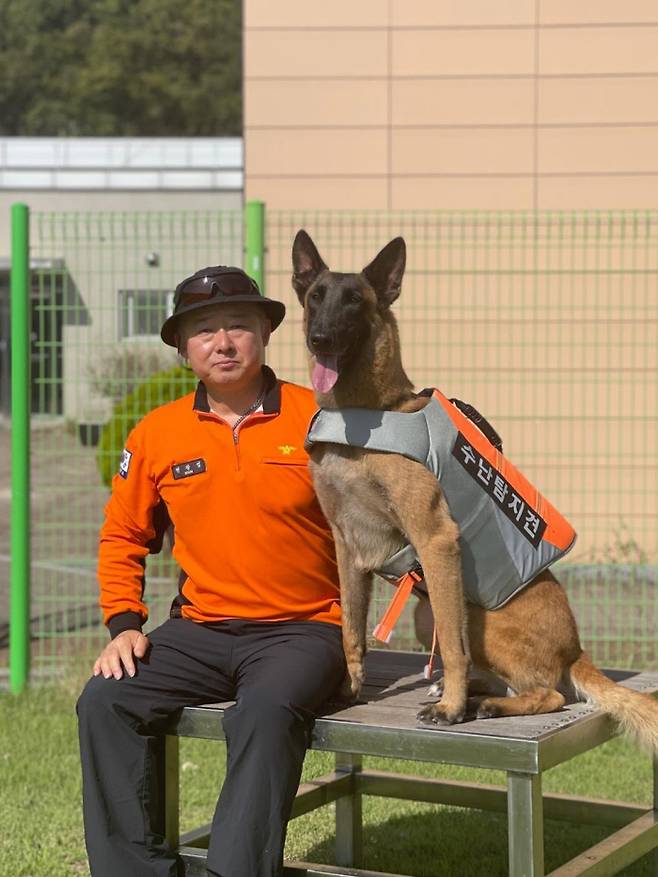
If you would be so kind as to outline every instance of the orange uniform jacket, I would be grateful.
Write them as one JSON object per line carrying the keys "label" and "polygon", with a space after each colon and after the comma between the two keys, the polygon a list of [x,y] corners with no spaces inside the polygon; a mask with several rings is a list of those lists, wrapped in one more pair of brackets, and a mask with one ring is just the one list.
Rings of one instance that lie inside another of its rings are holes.
{"label": "orange uniform jacket", "polygon": [[151,412],[129,434],[100,535],[99,574],[103,615],[113,637],[125,629],[140,629],[148,614],[143,599],[145,557],[159,545],[168,516],[174,526],[175,540],[173,554],[181,568],[179,591],[170,613],[205,623],[235,618],[259,621],[308,620],[340,623],[338,575],[331,532],[312,488],[303,441],[316,406],[311,390],[277,380],[269,368],[264,369],[268,385],[262,411],[250,415],[238,428],[235,438],[231,427],[209,409],[205,387]]}

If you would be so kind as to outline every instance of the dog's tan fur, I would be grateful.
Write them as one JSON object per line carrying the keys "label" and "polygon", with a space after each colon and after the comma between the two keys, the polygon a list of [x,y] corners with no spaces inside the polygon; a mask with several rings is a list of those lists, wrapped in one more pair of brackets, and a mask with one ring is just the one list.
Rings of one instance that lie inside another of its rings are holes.
{"label": "dog's tan fur", "polygon": [[[581,649],[576,624],[563,589],[549,570],[543,573],[504,606],[492,611],[464,603],[458,532],[436,478],[421,465],[402,456],[322,443],[312,448],[310,465],[318,497],[334,532],[341,584],[344,643],[352,694],[357,695],[362,682],[371,573],[408,540],[414,545],[424,571],[444,667],[440,701],[420,711],[421,720],[435,722],[460,722],[466,714],[469,661],[488,678],[495,677],[516,693],[512,696],[484,696],[476,710],[479,717],[544,713],[559,709],[566,702],[560,687],[593,701],[639,738],[658,752],[658,703],[652,697],[615,685],[597,670]],[[360,319],[367,320],[371,331],[330,392],[315,392],[319,406],[328,409],[355,407],[410,412],[427,405],[428,397],[417,397],[402,365],[397,325],[389,306],[398,293],[373,289],[371,268],[395,242],[391,242],[357,278],[363,301]],[[299,232],[293,250],[293,284],[304,305],[317,286],[343,282],[346,275],[334,275],[325,266],[306,232]],[[404,267],[404,245],[402,241],[401,264],[393,265],[386,283],[399,285]],[[308,310],[305,305],[305,334],[308,340]]]}

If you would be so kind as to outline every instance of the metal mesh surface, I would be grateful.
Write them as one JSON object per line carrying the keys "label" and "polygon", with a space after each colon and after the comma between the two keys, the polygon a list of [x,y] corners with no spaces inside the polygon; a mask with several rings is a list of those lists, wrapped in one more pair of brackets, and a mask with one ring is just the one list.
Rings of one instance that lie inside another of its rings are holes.
{"label": "metal mesh surface", "polygon": [[[205,265],[239,264],[242,258],[242,211],[180,213],[31,213],[32,313],[32,575],[31,622],[33,675],[50,674],[84,652],[85,660],[107,641],[106,629],[100,625],[96,571],[98,533],[107,499],[109,475],[117,470],[121,443],[137,415],[186,391],[191,379],[181,371],[176,353],[160,341],[159,330],[172,305],[174,287],[184,276]],[[164,619],[176,589],[177,573],[168,550],[149,560],[147,594],[153,624]],[[137,404],[131,405],[129,396],[155,374],[174,370],[172,376],[149,386]],[[115,416],[121,436],[108,444],[98,444],[104,426]]]}
{"label": "metal mesh surface", "polygon": [[[358,213],[270,211],[267,222],[267,294],[285,300],[290,311],[271,356],[279,371],[304,382],[307,377],[302,348],[302,313],[290,286],[292,240],[298,228],[306,228],[331,270],[360,271],[393,236],[402,235],[407,243],[407,268],[401,296],[395,304],[406,370],[417,388],[431,386],[473,404],[501,434],[506,455],[572,523],[579,534],[576,546],[557,572],[569,592],[585,644],[599,662],[618,666],[655,664],[658,659],[656,629],[658,601],[658,456],[658,381],[658,213],[654,211],[576,212],[432,212]],[[409,648],[414,642],[409,609],[391,644]],[[380,583],[376,590],[375,611],[380,614],[389,597],[390,586]]]}
{"label": "metal mesh surface", "polygon": [[[658,212],[515,213],[511,212],[324,213],[269,211],[266,218],[266,295],[286,301],[289,316],[274,337],[268,360],[282,377],[307,383],[300,308],[290,287],[290,251],[296,229],[306,227],[331,269],[358,272],[393,236],[403,235],[409,248],[403,292],[396,306],[406,368],[417,387],[435,386],[476,406],[501,434],[507,456],[574,525],[580,536],[576,547],[557,571],[570,595],[585,644],[601,664],[645,667],[658,661],[656,638],[658,570],[658,386],[656,378],[658,339]],[[96,542],[108,490],[102,476],[116,466],[116,449],[95,445],[105,423],[120,409],[127,428],[131,417],[125,398],[154,373],[176,367],[176,356],[159,341],[159,326],[171,307],[172,289],[180,279],[203,265],[243,263],[241,212],[101,214],[33,213],[31,219],[33,333],[32,356],[32,608],[33,672],[48,673],[83,654],[93,654],[107,638],[99,623],[95,569]],[[166,550],[147,564],[147,596],[154,623],[163,618],[176,589],[177,572]],[[391,647],[416,647],[410,607],[398,626]],[[179,389],[181,376],[159,385],[148,398],[157,405]],[[390,596],[390,585],[377,585],[371,624]],[[1,661],[6,664],[7,613],[5,600],[0,606]],[[10,552],[5,535],[3,553],[5,566]]]}

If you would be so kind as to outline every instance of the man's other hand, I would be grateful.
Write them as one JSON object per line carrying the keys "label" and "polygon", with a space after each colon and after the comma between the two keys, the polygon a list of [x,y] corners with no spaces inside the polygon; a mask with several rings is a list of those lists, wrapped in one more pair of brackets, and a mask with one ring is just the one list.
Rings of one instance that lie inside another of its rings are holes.
{"label": "man's other hand", "polygon": [[130,677],[134,676],[136,671],[134,657],[141,658],[145,655],[149,645],[149,640],[144,634],[136,630],[126,630],[116,636],[105,648],[96,661],[93,668],[93,675],[97,676],[101,674],[106,678],[113,677],[118,680],[123,676],[124,668]]}

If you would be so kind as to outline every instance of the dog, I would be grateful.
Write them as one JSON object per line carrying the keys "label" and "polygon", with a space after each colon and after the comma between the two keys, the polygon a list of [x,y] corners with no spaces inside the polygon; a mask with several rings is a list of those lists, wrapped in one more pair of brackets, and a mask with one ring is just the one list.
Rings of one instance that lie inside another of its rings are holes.
{"label": "dog", "polygon": [[[615,684],[597,669],[581,648],[577,627],[564,590],[549,569],[544,569],[499,608],[489,609],[465,601],[459,531],[438,480],[425,466],[403,455],[322,441],[310,445],[310,469],[318,498],[335,538],[343,614],[343,641],[348,673],[347,690],[356,698],[363,682],[367,616],[373,572],[407,543],[411,543],[422,566],[443,664],[443,680],[434,690],[441,700],[421,708],[417,718],[424,724],[453,724],[467,718],[469,670],[480,671],[479,688],[471,689],[478,718],[540,714],[559,710],[566,703],[565,693],[593,703],[616,719],[623,730],[658,752],[658,702],[650,696]],[[330,271],[309,235],[301,229],[294,238],[292,285],[304,309],[303,325],[313,386],[320,412],[357,408],[377,412],[415,413],[430,403],[428,395],[417,395],[403,367],[397,325],[391,306],[400,294],[407,251],[402,237],[391,240],[359,274]],[[508,691],[501,697],[492,681]]]}

